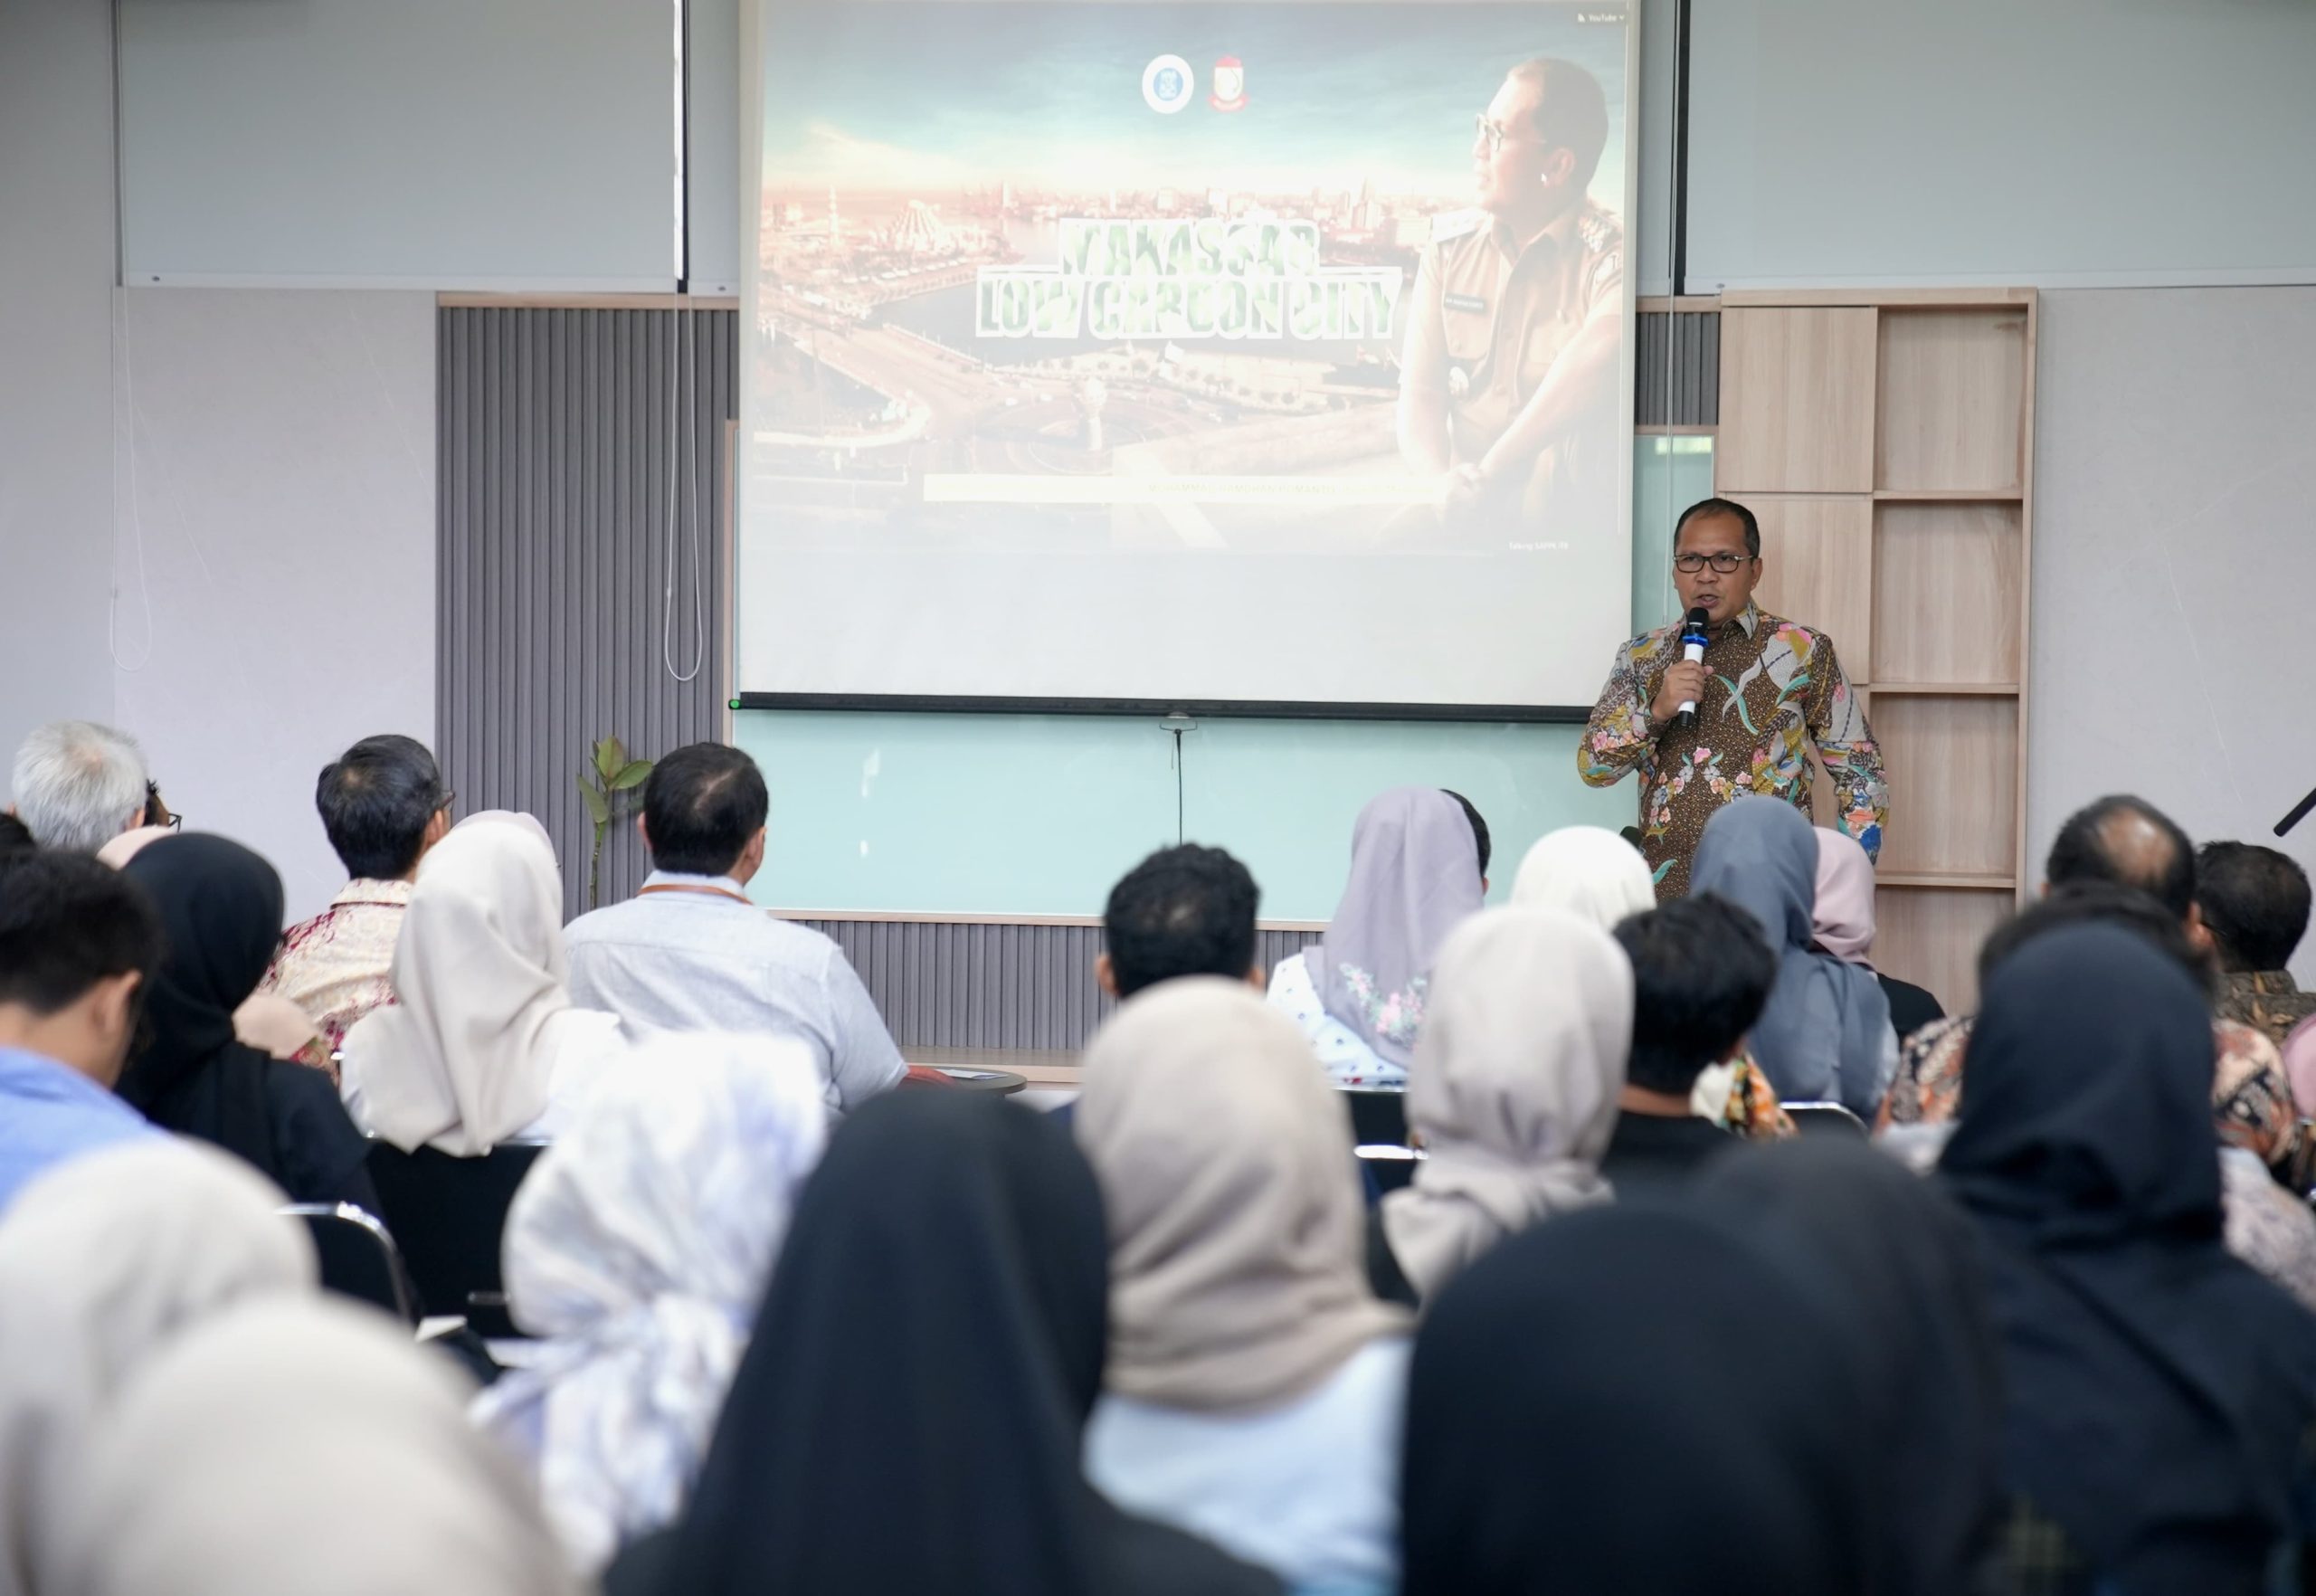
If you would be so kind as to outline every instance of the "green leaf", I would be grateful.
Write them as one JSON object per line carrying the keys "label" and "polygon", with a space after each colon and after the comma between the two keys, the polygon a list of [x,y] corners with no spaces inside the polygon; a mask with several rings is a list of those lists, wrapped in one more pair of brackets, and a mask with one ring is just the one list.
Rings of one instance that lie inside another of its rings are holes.
{"label": "green leaf", "polygon": [[641,785],[648,779],[654,766],[654,762],[650,760],[634,760],[611,778],[608,784],[611,790],[616,792],[627,791]]}
{"label": "green leaf", "polygon": [[621,740],[614,736],[602,740],[594,746],[593,755],[596,768],[607,783],[628,761]]}
{"label": "green leaf", "polygon": [[583,775],[577,781],[584,803],[593,823],[599,828],[607,824],[610,817],[609,803],[604,793],[593,784]]}

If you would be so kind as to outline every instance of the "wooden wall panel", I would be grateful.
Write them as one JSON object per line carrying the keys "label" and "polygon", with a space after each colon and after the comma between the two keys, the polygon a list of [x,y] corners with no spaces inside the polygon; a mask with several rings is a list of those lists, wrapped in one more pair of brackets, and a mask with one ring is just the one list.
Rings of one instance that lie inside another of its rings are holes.
{"label": "wooden wall panel", "polygon": [[1927,988],[1951,1013],[1971,1012],[1977,1002],[1975,965],[1978,950],[1986,935],[2008,918],[2015,906],[2008,890],[1912,888],[1884,885],[1876,893],[1877,935],[1873,956],[1877,969]]}
{"label": "wooden wall panel", "polygon": [[1869,679],[1877,684],[1934,683],[2017,684],[2022,654],[2020,587],[2025,578],[2019,505],[1981,501],[1970,503],[1882,503],[1876,506],[1872,565],[1873,607],[1875,622]]}
{"label": "wooden wall panel", "polygon": [[1882,693],[1870,705],[1872,725],[1885,758],[1893,805],[1879,859],[1881,874],[1981,878],[2008,886],[2015,869],[2019,749],[2017,734],[2017,705],[2013,698],[1992,696],[1905,696]]}
{"label": "wooden wall panel", "polygon": [[1865,497],[1802,499],[1756,497],[1747,499],[1761,527],[1763,571],[1754,599],[1766,611],[1827,632],[1834,639],[1846,674],[1862,682],[1872,655],[1873,607],[1874,504]]}
{"label": "wooden wall panel", "polygon": [[1715,480],[1722,491],[1865,492],[1874,487],[1874,415],[1876,312],[1870,308],[1732,309],[1723,313],[1721,334],[1722,387],[1715,449]]}
{"label": "wooden wall panel", "polygon": [[2017,492],[2025,480],[2023,453],[2026,314],[2023,309],[1884,309],[1880,313],[1877,372],[1878,442],[1875,487],[1887,489]]}

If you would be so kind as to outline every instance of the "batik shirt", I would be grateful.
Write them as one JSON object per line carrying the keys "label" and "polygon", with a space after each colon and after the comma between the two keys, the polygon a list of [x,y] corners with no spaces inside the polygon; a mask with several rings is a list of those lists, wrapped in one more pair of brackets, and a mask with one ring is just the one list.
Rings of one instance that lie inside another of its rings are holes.
{"label": "batik shirt", "polygon": [[341,1048],[346,1031],[371,1011],[395,1002],[391,977],[392,960],[413,887],[408,881],[358,879],[350,882],[321,914],[290,929],[259,990],[283,997],[315,1020],[320,1040],[299,1054],[299,1060],[338,1074],[331,1058]]}
{"label": "batik shirt", "polygon": [[1827,635],[1748,605],[1740,616],[1716,628],[1703,661],[1714,680],[1691,729],[1653,723],[1649,712],[1667,668],[1680,658],[1679,625],[1665,626],[1623,645],[1577,751],[1580,775],[1589,785],[1609,786],[1637,767],[1643,780],[1640,834],[1661,901],[1685,893],[1691,860],[1705,822],[1724,803],[1749,794],[1783,798],[1808,815],[1811,803],[1810,746],[1813,743],[1834,786],[1839,826],[1875,858],[1887,818],[1887,791],[1881,754]]}
{"label": "batik shirt", "polygon": [[2316,993],[2302,993],[2287,971],[2230,974],[2222,976],[2222,990],[2215,1010],[2221,1017],[2245,1023],[2262,1032],[2280,1047],[2292,1029],[2316,1011]]}

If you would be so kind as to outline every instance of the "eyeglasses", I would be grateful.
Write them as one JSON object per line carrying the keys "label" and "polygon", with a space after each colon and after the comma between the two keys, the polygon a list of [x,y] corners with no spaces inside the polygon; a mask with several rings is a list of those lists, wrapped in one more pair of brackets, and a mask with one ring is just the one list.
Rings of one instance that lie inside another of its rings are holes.
{"label": "eyeglasses", "polygon": [[454,791],[446,789],[443,793],[434,812],[441,812],[450,810],[455,802],[456,795]]}
{"label": "eyeglasses", "polygon": [[1733,574],[1751,557],[1726,552],[1719,552],[1709,556],[1699,553],[1677,554],[1674,558],[1675,568],[1685,574],[1698,574],[1709,565],[1715,573],[1724,575]]}
{"label": "eyeglasses", "polygon": [[1511,130],[1493,120],[1484,111],[1475,115],[1474,120],[1476,136],[1485,140],[1489,156],[1493,157],[1499,154],[1505,142],[1514,140],[1517,136]]}

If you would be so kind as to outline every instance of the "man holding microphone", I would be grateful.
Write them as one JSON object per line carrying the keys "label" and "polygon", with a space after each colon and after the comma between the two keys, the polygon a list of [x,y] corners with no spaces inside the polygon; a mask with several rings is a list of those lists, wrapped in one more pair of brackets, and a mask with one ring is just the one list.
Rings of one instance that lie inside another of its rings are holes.
{"label": "man holding microphone", "polygon": [[1579,746],[1579,772],[1587,784],[1607,787],[1637,768],[1643,781],[1640,834],[1660,901],[1685,893],[1691,860],[1706,821],[1720,805],[1748,794],[1776,796],[1810,812],[1812,745],[1835,786],[1838,825],[1875,856],[1888,815],[1884,765],[1863,708],[1843,674],[1830,636],[1757,609],[1751,598],[1761,573],[1759,524],[1751,510],[1732,499],[1713,497],[1687,508],[1675,527],[1674,581],[1685,611],[1704,613],[1703,660],[1684,659],[1682,623],[1658,629],[1623,644]]}

